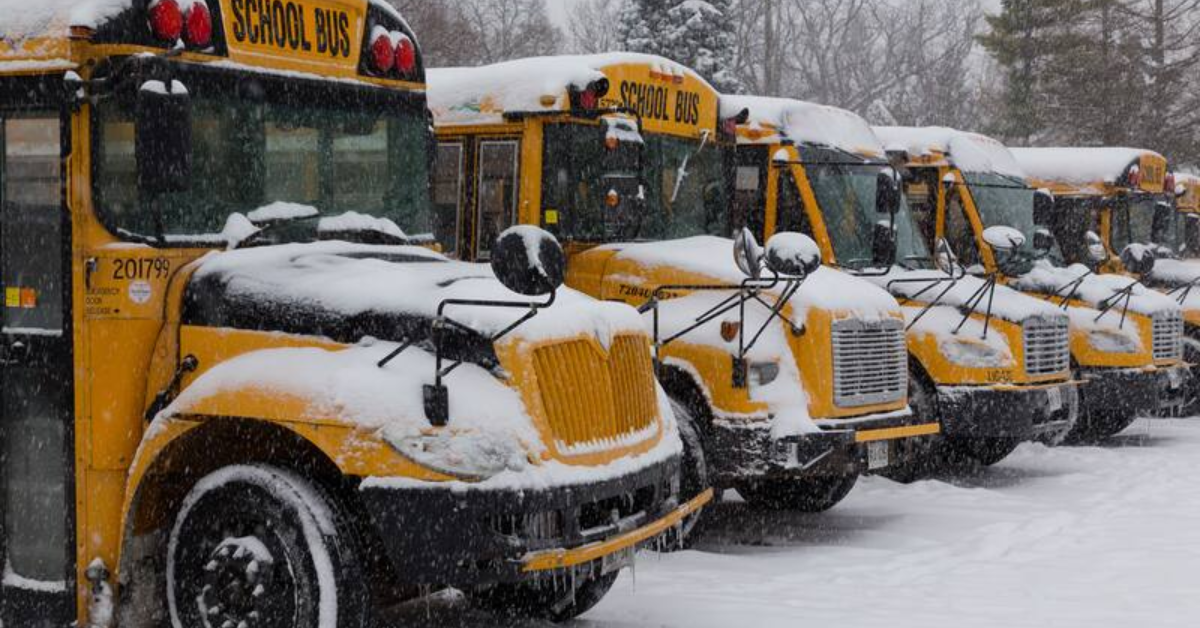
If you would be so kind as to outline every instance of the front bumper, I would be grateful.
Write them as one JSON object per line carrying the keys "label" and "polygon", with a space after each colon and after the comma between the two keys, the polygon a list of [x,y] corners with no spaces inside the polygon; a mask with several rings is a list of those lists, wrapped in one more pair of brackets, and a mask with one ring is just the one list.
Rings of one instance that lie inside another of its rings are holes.
{"label": "front bumper", "polygon": [[967,438],[996,438],[1026,440],[1053,439],[1064,434],[1072,428],[1079,415],[1079,382],[1066,382],[1049,385],[956,387],[938,387],[937,392],[937,410],[941,419],[942,433],[948,437]]}
{"label": "front bumper", "polygon": [[1164,410],[1180,406],[1184,403],[1189,385],[1190,376],[1185,366],[1180,366],[1137,369],[1097,369],[1085,370],[1081,374],[1088,382],[1081,392],[1081,415],[1086,417],[1098,414],[1113,416],[1153,416]]}
{"label": "front bumper", "polygon": [[712,499],[711,490],[684,504],[678,503],[678,457],[615,480],[545,489],[453,490],[432,485],[421,488],[366,486],[358,494],[370,522],[399,578],[407,584],[465,587],[526,581],[543,572],[570,568],[608,571],[621,566],[638,546],[652,541]]}
{"label": "front bumper", "polygon": [[[771,421],[767,418],[749,419],[720,419],[715,421],[706,441],[706,459],[712,484],[720,487],[735,486],[743,481],[775,477],[798,477],[838,475],[880,470],[872,461],[885,458],[887,466],[900,464],[919,454],[911,442],[916,438],[933,436],[939,432],[939,424],[924,422],[918,417],[906,411],[849,419],[815,420],[822,431],[776,439],[770,433]],[[882,447],[886,447],[886,457],[876,453]]]}

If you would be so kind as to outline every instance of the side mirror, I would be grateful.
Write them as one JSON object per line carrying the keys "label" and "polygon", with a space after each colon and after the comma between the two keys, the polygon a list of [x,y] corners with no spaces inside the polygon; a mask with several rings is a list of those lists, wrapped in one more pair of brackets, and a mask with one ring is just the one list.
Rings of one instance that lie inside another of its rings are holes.
{"label": "side mirror", "polygon": [[875,205],[877,213],[891,215],[898,212],[901,200],[901,192],[899,182],[894,171],[889,168],[880,172],[877,176]]}
{"label": "side mirror", "polygon": [[1088,231],[1085,235],[1086,246],[1089,258],[1093,263],[1101,263],[1107,261],[1109,257],[1108,251],[1100,237],[1093,231]]}
{"label": "side mirror", "polygon": [[934,252],[934,260],[936,268],[953,276],[957,262],[957,257],[947,239],[943,238],[939,238],[935,243]]}
{"label": "side mirror", "polygon": [[191,105],[187,89],[179,81],[171,80],[168,85],[164,81],[148,80],[139,87],[136,98],[135,153],[139,191],[151,195],[189,190],[191,186]]}
{"label": "side mirror", "polygon": [[1034,250],[1040,253],[1044,253],[1050,251],[1054,246],[1056,242],[1054,235],[1047,229],[1043,228],[1039,228],[1034,232],[1033,245]]}
{"label": "side mirror", "polygon": [[1052,218],[1055,202],[1055,198],[1052,193],[1044,189],[1040,189],[1035,192],[1033,200],[1033,221],[1035,225],[1048,227],[1052,225]]}
{"label": "side mirror", "polygon": [[522,295],[539,296],[553,293],[564,281],[566,262],[565,253],[553,235],[539,228],[526,225],[519,225],[507,229],[499,235],[491,251],[491,266],[499,281],[507,288]]}
{"label": "side mirror", "polygon": [[1120,257],[1122,264],[1128,272],[1137,275],[1142,276],[1150,274],[1154,268],[1156,259],[1153,250],[1144,244],[1134,243],[1125,247],[1121,253]]}
{"label": "side mirror", "polygon": [[748,228],[744,228],[735,236],[733,254],[735,263],[741,272],[752,279],[760,278],[763,262],[763,252],[752,232]]}
{"label": "side mirror", "polygon": [[897,251],[896,231],[890,220],[882,220],[875,223],[872,232],[872,264],[879,267],[888,267],[895,263]]}
{"label": "side mirror", "polygon": [[984,241],[995,251],[1008,253],[1018,249],[1025,244],[1026,240],[1025,235],[1017,229],[1008,226],[1000,225],[996,225],[986,228],[983,232],[982,236]]}
{"label": "side mirror", "polygon": [[765,260],[766,266],[778,275],[797,277],[805,277],[816,271],[822,265],[822,257],[818,245],[809,237],[803,234],[795,232],[780,232],[773,236],[767,243],[765,253]]}

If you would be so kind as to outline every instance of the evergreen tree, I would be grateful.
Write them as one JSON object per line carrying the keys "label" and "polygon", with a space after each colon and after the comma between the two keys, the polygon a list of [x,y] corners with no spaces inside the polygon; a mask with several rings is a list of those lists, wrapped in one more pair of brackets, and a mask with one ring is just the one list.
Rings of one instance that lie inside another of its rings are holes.
{"label": "evergreen tree", "polygon": [[711,82],[720,91],[733,94],[744,90],[735,69],[735,54],[736,44],[733,25],[727,19],[731,9],[731,0],[629,0],[621,14],[618,38],[625,50],[658,55],[686,65]]}
{"label": "evergreen tree", "polygon": [[624,50],[649,54],[664,55],[662,38],[667,25],[667,13],[674,4],[674,0],[628,0],[621,11],[617,34],[618,41]]}

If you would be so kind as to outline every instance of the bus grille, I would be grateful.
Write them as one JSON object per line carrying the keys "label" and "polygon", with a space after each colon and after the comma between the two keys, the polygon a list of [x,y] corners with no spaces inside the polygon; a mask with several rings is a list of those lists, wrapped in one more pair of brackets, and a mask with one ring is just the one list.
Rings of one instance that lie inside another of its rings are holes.
{"label": "bus grille", "polygon": [[1066,317],[1055,317],[1051,319],[1039,318],[1029,319],[1023,323],[1024,367],[1027,376],[1041,376],[1065,373],[1069,368],[1070,359],[1069,336],[1069,324]]}
{"label": "bus grille", "polygon": [[1153,360],[1182,360],[1182,339],[1184,327],[1183,316],[1178,312],[1167,312],[1155,314],[1152,319]]}
{"label": "bus grille", "polygon": [[907,386],[907,350],[903,323],[895,318],[879,322],[866,322],[854,319],[845,319],[833,322],[832,331],[834,390],[834,403],[840,407],[855,407],[903,400]]}
{"label": "bus grille", "polygon": [[624,335],[615,338],[607,356],[592,343],[580,339],[538,348],[534,355],[536,373],[547,421],[556,441],[569,452],[582,453],[586,451],[632,444],[645,438],[654,425],[657,414],[657,395],[648,342],[644,336]]}

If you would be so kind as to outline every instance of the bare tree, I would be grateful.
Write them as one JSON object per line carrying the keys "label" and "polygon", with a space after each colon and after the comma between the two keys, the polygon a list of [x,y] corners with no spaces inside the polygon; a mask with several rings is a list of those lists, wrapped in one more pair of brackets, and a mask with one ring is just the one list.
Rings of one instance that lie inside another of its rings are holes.
{"label": "bare tree", "polygon": [[389,0],[403,15],[415,32],[422,48],[426,65],[432,67],[475,65],[480,61],[478,34],[467,21],[461,10],[461,4],[452,0]]}
{"label": "bare tree", "polygon": [[568,31],[570,39],[570,51],[575,53],[590,54],[620,50],[621,46],[618,35],[618,23],[623,4],[620,0],[585,0],[576,5],[568,17]]}
{"label": "bare tree", "polygon": [[461,3],[461,9],[478,38],[481,63],[488,63],[517,58],[554,54],[559,51],[563,40],[563,33],[550,22],[544,0],[473,0]]}

